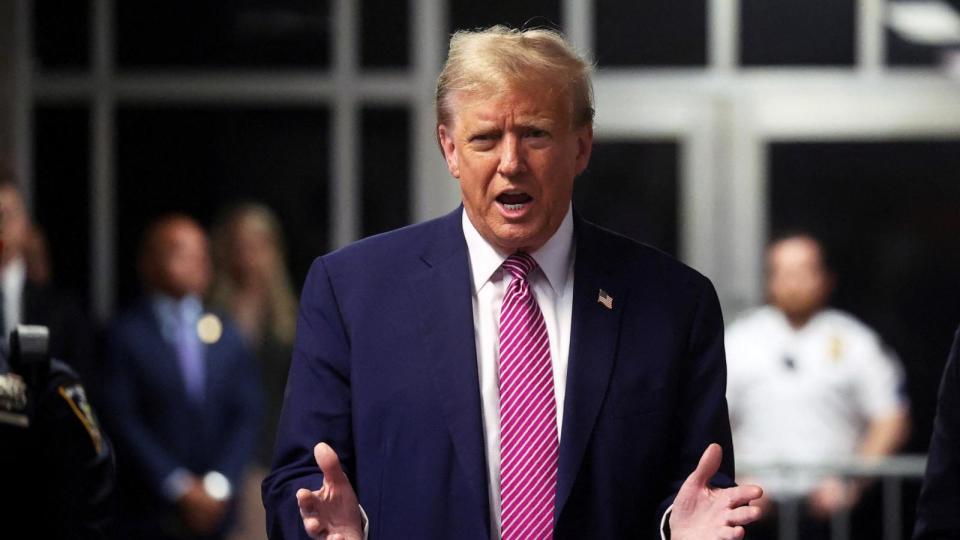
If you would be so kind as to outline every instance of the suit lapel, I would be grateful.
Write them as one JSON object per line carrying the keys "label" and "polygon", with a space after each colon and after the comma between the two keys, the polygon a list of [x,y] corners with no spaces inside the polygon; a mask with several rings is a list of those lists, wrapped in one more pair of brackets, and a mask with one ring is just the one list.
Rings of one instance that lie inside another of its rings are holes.
{"label": "suit lapel", "polygon": [[[555,520],[559,518],[572,489],[599,412],[605,398],[614,363],[620,329],[620,322],[627,294],[627,288],[609,255],[604,248],[602,238],[595,234],[594,227],[575,215],[576,258],[574,270],[573,313],[559,462]],[[612,298],[612,307],[607,307],[599,301],[601,288]]]}
{"label": "suit lapel", "polygon": [[425,349],[424,357],[432,376],[440,410],[449,429],[457,457],[476,496],[478,505],[483,511],[477,516],[489,530],[489,509],[486,462],[482,422],[480,390],[473,319],[471,282],[467,250],[462,230],[460,209],[445,217],[440,223],[442,230],[425,249],[418,262],[423,267],[413,281],[414,304],[419,306]]}

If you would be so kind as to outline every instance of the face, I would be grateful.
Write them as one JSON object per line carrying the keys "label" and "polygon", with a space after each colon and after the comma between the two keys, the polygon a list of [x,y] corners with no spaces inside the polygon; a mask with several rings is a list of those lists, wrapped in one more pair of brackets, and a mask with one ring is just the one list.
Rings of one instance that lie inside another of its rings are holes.
{"label": "face", "polygon": [[572,195],[574,178],[586,168],[592,147],[592,127],[588,125],[578,128],[573,127],[570,98],[564,93],[553,91],[548,87],[511,89],[498,96],[454,95],[452,124],[438,126],[439,138],[450,173],[460,182],[463,204],[468,217],[479,232],[488,242],[505,252],[537,250],[554,234],[568,210]]}
{"label": "face", "polygon": [[784,239],[773,245],[768,251],[768,292],[771,303],[790,317],[808,317],[823,307],[826,303],[832,288],[832,278],[824,267],[819,246],[813,239],[802,237]]}
{"label": "face", "polygon": [[234,221],[232,227],[231,250],[233,259],[230,263],[231,270],[235,278],[241,281],[246,281],[267,278],[274,269],[277,254],[275,240],[268,226],[254,216],[248,215]]}
{"label": "face", "polygon": [[167,225],[158,235],[154,256],[157,274],[155,282],[166,293],[177,298],[190,294],[201,296],[205,293],[210,281],[210,263],[206,235],[195,225],[185,221],[174,221]]}
{"label": "face", "polygon": [[1,261],[6,262],[21,254],[29,232],[29,220],[23,200],[19,193],[15,188],[3,185],[0,189],[0,226],[0,237],[3,247]]}

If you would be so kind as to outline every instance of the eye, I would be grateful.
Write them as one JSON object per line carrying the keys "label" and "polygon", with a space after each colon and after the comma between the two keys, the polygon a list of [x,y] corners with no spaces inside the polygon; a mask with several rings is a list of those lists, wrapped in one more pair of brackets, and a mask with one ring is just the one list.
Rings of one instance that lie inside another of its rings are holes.
{"label": "eye", "polygon": [[483,150],[492,148],[496,144],[496,140],[500,137],[498,132],[480,132],[471,135],[468,139],[469,144],[474,147]]}
{"label": "eye", "polygon": [[532,128],[527,131],[526,136],[530,138],[543,138],[549,135],[547,131],[542,129],[536,128]]}

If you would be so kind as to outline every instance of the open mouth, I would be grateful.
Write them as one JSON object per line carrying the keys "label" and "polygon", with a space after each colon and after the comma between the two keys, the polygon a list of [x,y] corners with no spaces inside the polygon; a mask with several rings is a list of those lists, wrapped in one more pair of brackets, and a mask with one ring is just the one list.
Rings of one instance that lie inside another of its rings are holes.
{"label": "open mouth", "polygon": [[523,209],[526,204],[530,203],[534,198],[524,192],[510,192],[508,193],[502,193],[496,197],[496,201],[509,211],[517,211]]}

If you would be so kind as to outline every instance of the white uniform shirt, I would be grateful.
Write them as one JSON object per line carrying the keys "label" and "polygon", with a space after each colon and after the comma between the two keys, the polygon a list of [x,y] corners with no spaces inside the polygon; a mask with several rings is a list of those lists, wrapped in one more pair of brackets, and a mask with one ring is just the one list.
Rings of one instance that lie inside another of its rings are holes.
{"label": "white uniform shirt", "polygon": [[[481,397],[489,487],[488,493],[491,516],[491,537],[500,538],[501,514],[499,440],[500,429],[498,368],[499,362],[499,320],[501,303],[513,276],[499,268],[510,254],[493,248],[479,233],[463,211],[462,225],[468,249],[473,286],[472,302]],[[567,213],[556,233],[539,249],[530,254],[539,266],[527,277],[544,317],[549,340],[554,377],[554,388],[557,405],[558,436],[561,432],[572,315],[573,279],[573,263],[574,259],[572,211],[569,207]]]}
{"label": "white uniform shirt", "polygon": [[[893,414],[905,406],[902,368],[892,352],[884,349],[876,333],[848,314],[830,309],[819,312],[802,328],[794,329],[780,310],[766,305],[738,319],[729,326],[725,337],[728,368],[727,396],[738,463],[781,462],[803,464],[827,463],[854,457],[870,420]],[[804,495],[815,486],[817,479],[810,475],[789,478],[771,474],[758,478],[773,496]]]}

